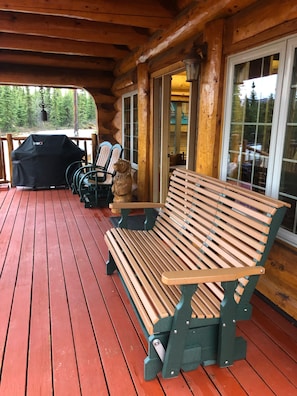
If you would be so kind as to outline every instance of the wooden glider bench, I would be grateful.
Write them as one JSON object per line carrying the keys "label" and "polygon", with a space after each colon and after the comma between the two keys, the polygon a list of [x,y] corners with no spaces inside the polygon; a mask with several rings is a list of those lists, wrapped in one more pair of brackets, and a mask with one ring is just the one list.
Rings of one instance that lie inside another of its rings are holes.
{"label": "wooden glider bench", "polygon": [[[161,371],[164,378],[176,377],[180,370],[194,370],[199,364],[208,365],[216,363],[221,367],[231,366],[235,360],[246,358],[246,340],[236,336],[236,324],[238,320],[249,319],[251,315],[250,299],[260,274],[264,274],[264,265],[288,205],[285,203],[220,180],[200,175],[191,171],[176,169],[171,176],[169,191],[165,204],[127,203],[120,227],[111,229],[106,233],[105,238],[109,251],[109,259],[107,263],[107,274],[111,275],[117,269],[121,276],[148,340],[148,355],[144,362],[144,379],[151,380]],[[127,221],[127,215],[130,209],[142,205],[148,212],[157,206],[161,208],[152,229],[138,231],[122,228]],[[119,209],[119,203],[110,205]]]}

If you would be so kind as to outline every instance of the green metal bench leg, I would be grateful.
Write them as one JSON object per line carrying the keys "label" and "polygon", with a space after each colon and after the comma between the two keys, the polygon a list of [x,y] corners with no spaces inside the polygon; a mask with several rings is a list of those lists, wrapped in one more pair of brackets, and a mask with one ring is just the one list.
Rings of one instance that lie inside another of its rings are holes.
{"label": "green metal bench leg", "polygon": [[193,295],[197,289],[197,285],[181,285],[182,295],[181,299],[176,308],[170,333],[163,364],[162,374],[163,378],[172,378],[178,376],[179,373],[182,366],[185,347],[190,325],[192,311],[191,304],[191,300]]}
{"label": "green metal bench leg", "polygon": [[154,226],[156,217],[155,214],[155,209],[153,208],[145,208],[144,210],[146,218],[145,217],[144,228],[146,230],[151,230]]}
{"label": "green metal bench leg", "polygon": [[221,367],[226,367],[232,365],[234,361],[245,357],[246,351],[246,342],[240,337],[236,338],[236,320],[237,304],[234,299],[234,293],[239,281],[234,281],[232,282],[222,282],[222,286],[225,291],[225,297],[221,304],[221,315],[219,328],[218,345],[217,364]]}
{"label": "green metal bench leg", "polygon": [[121,209],[121,217],[118,223],[118,227],[121,228],[128,228],[128,216],[131,210],[129,209]]}
{"label": "green metal bench leg", "polygon": [[145,358],[144,363],[144,379],[147,381],[154,379],[157,375],[162,370],[163,362],[154,345],[155,342],[159,343],[160,342],[163,347],[167,345],[168,341],[168,335],[166,334],[161,334],[159,335],[151,335],[148,339],[148,356]]}
{"label": "green metal bench leg", "polygon": [[110,252],[109,253],[109,258],[107,262],[106,263],[106,274],[108,275],[112,275],[115,270],[117,270],[117,267],[115,262]]}

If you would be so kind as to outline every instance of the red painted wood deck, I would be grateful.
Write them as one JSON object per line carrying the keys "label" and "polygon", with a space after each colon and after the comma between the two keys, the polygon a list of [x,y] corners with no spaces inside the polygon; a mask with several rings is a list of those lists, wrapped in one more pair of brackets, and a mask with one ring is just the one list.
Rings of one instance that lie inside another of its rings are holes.
{"label": "red painted wood deck", "polygon": [[85,209],[76,196],[67,190],[30,191],[14,189],[0,189],[0,328],[1,396],[69,395],[73,396],[114,395],[186,395],[277,395],[282,396],[297,395],[297,329],[258,297],[253,298],[254,310],[252,320],[240,323],[237,330],[248,339],[247,359],[236,363],[229,369],[220,369],[216,366],[203,367],[170,380],[159,378],[149,382],[143,381],[143,361],[146,355],[146,342],[117,275],[105,276],[105,261],[108,253],[102,236],[110,226],[108,209]]}

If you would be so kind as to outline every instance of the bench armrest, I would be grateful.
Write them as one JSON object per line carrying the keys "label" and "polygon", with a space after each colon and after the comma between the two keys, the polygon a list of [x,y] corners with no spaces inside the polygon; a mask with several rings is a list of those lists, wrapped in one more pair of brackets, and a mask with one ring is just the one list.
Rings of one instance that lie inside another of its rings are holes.
{"label": "bench armrest", "polygon": [[116,203],[111,203],[109,204],[109,208],[114,209],[131,209],[129,210],[137,209],[156,208],[160,208],[164,207],[164,203],[144,202],[114,202]]}
{"label": "bench armrest", "polygon": [[247,276],[256,275],[261,275],[265,273],[265,268],[261,266],[256,266],[252,267],[232,268],[209,269],[193,270],[178,271],[164,272],[162,275],[162,282],[167,285],[177,285],[198,284],[200,283],[233,281],[240,278]]}

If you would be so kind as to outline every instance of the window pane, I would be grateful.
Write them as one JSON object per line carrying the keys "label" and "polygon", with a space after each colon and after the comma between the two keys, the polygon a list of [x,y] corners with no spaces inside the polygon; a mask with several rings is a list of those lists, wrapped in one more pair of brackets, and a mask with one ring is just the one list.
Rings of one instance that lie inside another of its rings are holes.
{"label": "window pane", "polygon": [[133,98],[133,134],[132,147],[133,155],[132,162],[136,164],[138,163],[138,97],[136,93]]}
{"label": "window pane", "polygon": [[124,150],[123,157],[128,160],[130,160],[130,146],[131,126],[131,99],[130,97],[126,97],[125,99],[124,97],[124,123],[123,127],[124,133]]}
{"label": "window pane", "polygon": [[123,98],[123,158],[131,162],[132,166],[136,167],[138,163],[138,94],[132,93]]}
{"label": "window pane", "polygon": [[286,126],[285,138],[282,162],[282,167],[280,187],[280,199],[287,201],[291,204],[291,209],[287,210],[285,219],[283,223],[284,228],[292,232],[297,233],[296,225],[297,221],[296,209],[297,193],[297,78],[296,74],[297,70],[297,50],[295,50],[295,54],[289,100],[288,114]]}
{"label": "window pane", "polygon": [[278,54],[273,55],[236,65],[234,73],[231,126],[231,133],[229,143],[228,168],[227,174],[229,180],[239,181],[247,187],[257,191],[265,193],[267,168],[268,164],[272,122],[275,96],[279,58]]}

